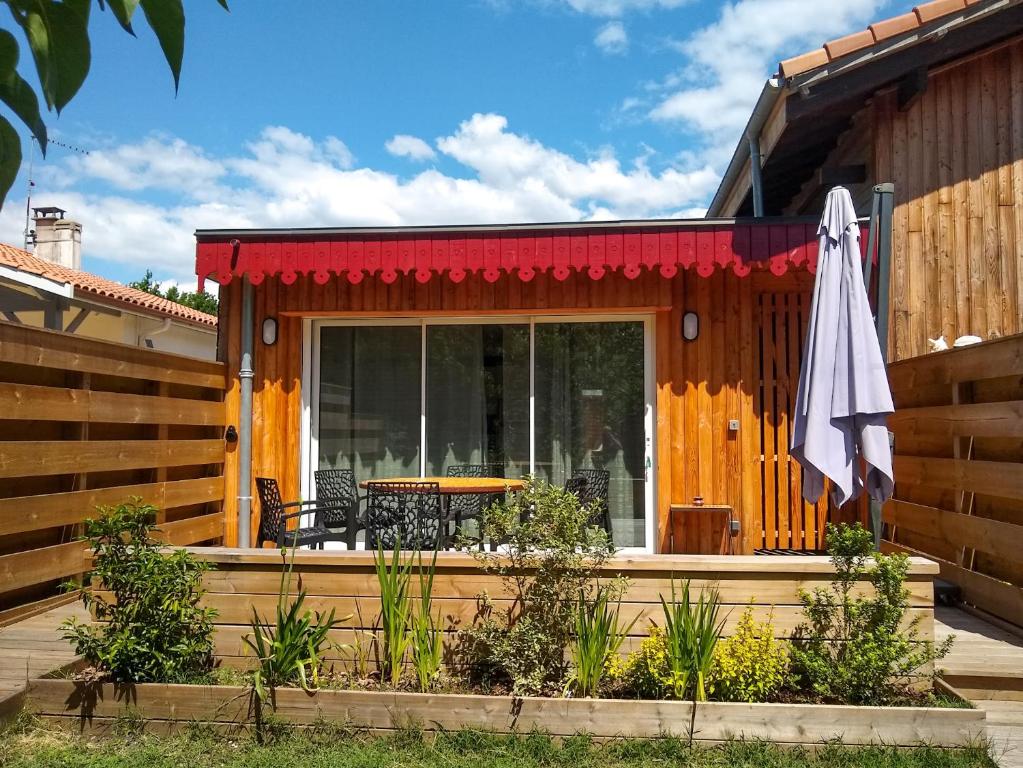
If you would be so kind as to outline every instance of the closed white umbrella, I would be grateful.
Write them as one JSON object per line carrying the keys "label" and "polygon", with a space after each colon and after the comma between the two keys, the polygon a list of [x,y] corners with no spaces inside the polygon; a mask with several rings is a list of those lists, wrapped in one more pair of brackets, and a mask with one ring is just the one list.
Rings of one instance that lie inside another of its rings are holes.
{"label": "closed white umbrella", "polygon": [[894,409],[886,372],[862,276],[859,245],[860,231],[850,193],[840,186],[829,191],[819,229],[819,259],[799,382],[791,453],[803,467],[803,497],[813,504],[823,492],[826,477],[832,481],[832,497],[837,505],[857,497],[864,488],[879,503],[891,497],[894,484],[886,418]]}

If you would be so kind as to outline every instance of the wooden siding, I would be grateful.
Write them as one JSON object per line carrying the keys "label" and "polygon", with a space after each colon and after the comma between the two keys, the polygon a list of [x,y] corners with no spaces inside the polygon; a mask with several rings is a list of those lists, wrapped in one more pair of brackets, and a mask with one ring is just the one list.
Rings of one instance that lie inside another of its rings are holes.
{"label": "wooden siding", "polygon": [[[752,604],[759,621],[771,615],[778,638],[789,638],[804,616],[799,590],[826,587],[833,575],[833,566],[827,557],[794,556],[765,558],[757,556],[618,556],[601,566],[601,578],[628,577],[629,585],[622,598],[621,615],[625,623],[635,620],[621,651],[633,650],[647,633],[650,620],[661,621],[660,596],[670,596],[672,580],[689,579],[694,590],[716,585],[722,606],[723,636],[732,635],[746,605]],[[279,553],[271,550],[234,550],[222,548],[201,548],[190,550],[217,567],[204,576],[204,604],[216,609],[216,653],[226,667],[249,667],[255,662],[242,639],[249,632],[253,606],[261,616],[272,615],[278,599],[282,561]],[[297,590],[299,581],[307,594],[307,607],[324,613],[334,609],[338,616],[353,616],[343,627],[331,632],[335,641],[351,646],[361,640],[370,664],[375,664],[371,635],[378,626],[379,592],[372,552],[325,552],[303,551],[296,554],[292,591]],[[478,594],[487,592],[497,613],[512,606],[513,596],[499,576],[484,573],[470,554],[447,552],[439,554],[432,593],[445,627],[449,663],[458,663],[457,630],[470,626],[479,616]],[[907,621],[918,619],[921,640],[933,639],[933,593],[931,582],[937,567],[924,559],[913,559],[907,584],[910,594]],[[353,654],[349,648],[327,651],[327,661],[346,666]],[[865,581],[853,587],[858,595],[869,589]]]}
{"label": "wooden siding", "polygon": [[0,619],[30,610],[33,603],[47,604],[60,581],[80,575],[87,566],[85,545],[78,540],[84,519],[95,515],[97,506],[116,504],[136,495],[157,507],[164,538],[176,545],[222,541],[223,531],[224,402],[225,368],[222,364],[0,322],[0,615]]}
{"label": "wooden siding", "polygon": [[902,360],[928,352],[927,339],[943,334],[950,344],[956,337],[970,333],[986,339],[1023,332],[1023,74],[1023,41],[1016,41],[931,73],[926,91],[900,112],[895,90],[879,93],[867,110],[874,112],[874,179],[895,182],[896,194],[893,247],[890,351],[892,360]]}
{"label": "wooden siding", "polygon": [[[255,356],[253,474],[277,477],[287,498],[299,497],[303,316],[365,317],[410,315],[569,314],[604,312],[634,312],[655,315],[657,427],[656,468],[658,527],[657,551],[669,550],[668,504],[689,503],[699,494],[707,504],[733,505],[741,530],[734,551],[747,553],[760,546],[818,547],[821,515],[798,500],[799,470],[787,457],[787,432],[774,432],[776,422],[787,422],[802,341],[803,315],[765,314],[762,307],[806,301],[812,286],[812,274],[792,270],[780,277],[761,271],[743,279],[729,272],[716,272],[706,279],[687,271],[668,279],[647,271],[631,281],[614,272],[597,281],[578,273],[561,282],[544,273],[525,283],[511,276],[492,283],[470,274],[460,284],[438,278],[423,284],[403,275],[390,285],[372,277],[354,285],[341,278],[320,286],[310,277],[300,277],[290,286],[273,277],[255,287],[255,319],[279,317],[278,343],[268,348],[257,340]],[[230,423],[237,423],[241,282],[235,281],[221,289],[221,354],[232,376],[226,398]],[[784,342],[784,399],[764,408],[761,392],[762,326],[765,322]],[[783,454],[784,494],[767,499],[774,528],[786,531],[783,538],[765,536],[764,498],[764,476],[764,433],[769,434],[776,454]],[[228,447],[226,477],[226,544],[236,542],[236,450]],[[682,314],[690,309],[700,315],[700,335],[695,342],[682,342],[680,333]],[[254,502],[251,532],[256,532],[259,504]],[[741,421],[738,433],[726,429],[730,418]],[[700,538],[701,530],[690,530],[685,535]]]}
{"label": "wooden siding", "polygon": [[961,586],[965,601],[1016,624],[1023,625],[1023,334],[978,345],[937,353],[893,364],[889,371],[897,412],[888,422],[895,435],[895,498],[884,507],[888,547],[933,557],[940,563],[942,577]]}

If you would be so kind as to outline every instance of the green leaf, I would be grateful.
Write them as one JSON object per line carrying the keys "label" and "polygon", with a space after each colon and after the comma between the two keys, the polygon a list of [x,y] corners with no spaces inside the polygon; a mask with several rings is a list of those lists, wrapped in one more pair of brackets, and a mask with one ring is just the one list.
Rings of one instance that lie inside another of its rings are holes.
{"label": "green leaf", "polygon": [[184,51],[185,17],[181,0],[138,0],[140,5],[150,26],[156,35],[172,73],[177,92]]}
{"label": "green leaf", "polygon": [[81,0],[75,0],[71,3],[60,3],[53,0],[34,0],[31,7],[22,14],[15,13],[15,18],[24,30],[33,54],[47,106],[59,113],[79,90],[89,71],[91,56],[87,27],[88,13],[81,10]]}
{"label": "green leaf", "polygon": [[41,148],[45,154],[47,139],[46,127],[41,118],[37,97],[31,87],[16,71],[19,50],[15,37],[5,30],[0,30],[0,99],[22,120],[39,142]]}
{"label": "green leaf", "polygon": [[134,36],[134,31],[132,27],[131,22],[134,13],[139,4],[139,0],[105,0],[109,6],[111,11],[123,29]]}
{"label": "green leaf", "polygon": [[20,138],[18,134],[6,118],[0,116],[0,207],[2,207],[7,194],[15,180],[21,165],[22,156]]}

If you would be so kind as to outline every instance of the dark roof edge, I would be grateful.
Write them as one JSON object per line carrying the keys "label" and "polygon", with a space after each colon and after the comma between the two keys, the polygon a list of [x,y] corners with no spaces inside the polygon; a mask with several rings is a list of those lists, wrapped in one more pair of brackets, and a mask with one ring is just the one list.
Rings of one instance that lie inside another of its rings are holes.
{"label": "dark roof edge", "polygon": [[379,227],[266,228],[238,229],[197,229],[194,234],[197,240],[230,238],[249,239],[263,237],[274,238],[293,237],[302,238],[337,235],[389,235],[491,232],[497,234],[512,232],[543,232],[643,228],[696,228],[712,226],[756,225],[773,224],[804,224],[815,221],[816,217],[799,217],[663,219],[497,224],[473,225],[434,225]]}

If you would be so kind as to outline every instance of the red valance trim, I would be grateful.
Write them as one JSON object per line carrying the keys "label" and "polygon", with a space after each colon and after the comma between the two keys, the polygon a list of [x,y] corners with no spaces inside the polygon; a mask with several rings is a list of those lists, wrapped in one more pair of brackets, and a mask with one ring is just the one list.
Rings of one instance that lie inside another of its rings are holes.
{"label": "red valance trim", "polygon": [[[413,275],[420,284],[442,274],[458,284],[471,272],[492,283],[511,274],[529,282],[538,273],[548,273],[561,282],[574,273],[583,273],[595,281],[612,271],[633,280],[645,271],[656,271],[664,278],[673,278],[681,268],[707,277],[720,270],[730,269],[742,278],[756,269],[783,276],[791,267],[815,272],[817,253],[817,224],[707,225],[637,231],[607,229],[558,231],[437,232],[426,235],[367,235],[363,234],[297,237],[241,236],[235,239],[201,237],[197,244],[196,267],[200,290],[208,277],[224,285],[245,274],[256,286],[268,277],[277,277],[288,286],[301,275],[311,275],[319,285],[341,276],[356,285],[369,275],[391,284],[401,275]],[[861,247],[866,248],[865,230]]]}

